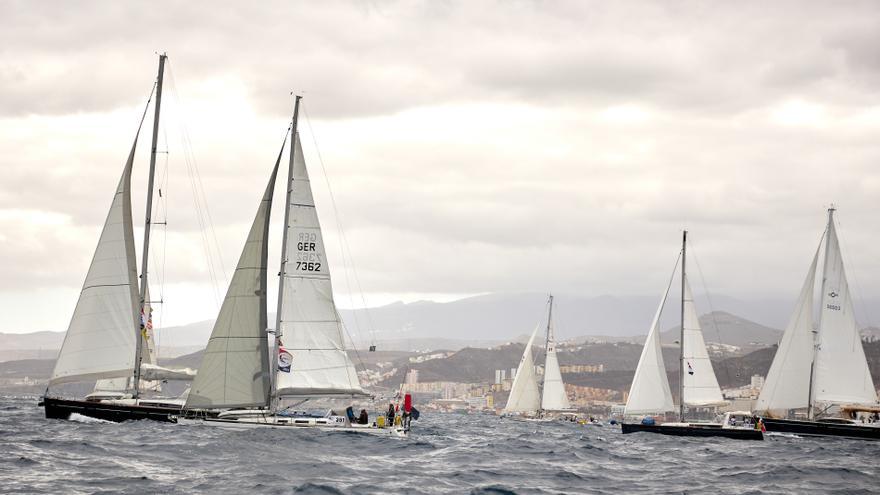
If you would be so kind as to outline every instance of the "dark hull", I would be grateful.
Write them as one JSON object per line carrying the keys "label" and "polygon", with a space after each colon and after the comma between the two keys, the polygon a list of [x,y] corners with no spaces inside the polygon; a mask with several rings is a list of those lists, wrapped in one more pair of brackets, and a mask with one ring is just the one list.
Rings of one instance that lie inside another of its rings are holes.
{"label": "dark hull", "polygon": [[831,436],[855,439],[872,440],[880,440],[880,427],[864,426],[852,424],[846,424],[826,423],[819,421],[786,420],[782,419],[762,418],[764,424],[767,432],[778,433],[785,433],[810,436]]}
{"label": "dark hull", "polygon": [[177,420],[171,417],[180,414],[181,407],[177,406],[128,405],[110,404],[101,402],[78,400],[73,400],[45,397],[40,403],[45,409],[46,418],[55,419],[69,419],[71,414],[76,413],[93,418],[115,422],[121,422],[131,420],[149,420],[165,422],[173,422]]}
{"label": "dark hull", "polygon": [[623,434],[643,432],[657,433],[666,435],[679,436],[702,437],[720,437],[745,440],[763,440],[763,435],[760,430],[744,429],[723,428],[719,426],[702,426],[654,425],[632,424],[623,423],[621,426]]}

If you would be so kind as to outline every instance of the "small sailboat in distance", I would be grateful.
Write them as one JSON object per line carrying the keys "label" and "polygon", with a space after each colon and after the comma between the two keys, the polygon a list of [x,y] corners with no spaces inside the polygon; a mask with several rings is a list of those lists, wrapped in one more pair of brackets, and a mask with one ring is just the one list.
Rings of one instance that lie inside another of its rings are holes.
{"label": "small sailboat in distance", "polygon": [[[832,206],[828,211],[827,227],[823,235],[825,251],[820,294],[819,322],[815,329],[813,322],[816,278],[821,242],[816,251],[794,310],[787,325],[755,407],[769,433],[843,437],[880,440],[880,422],[856,422],[853,417],[860,414],[875,418],[880,411],[880,406],[855,319],[852,297],[844,269],[840,246],[833,217],[836,209]],[[849,413],[849,418],[829,413]]]}
{"label": "small sailboat in distance", "polygon": [[203,360],[182,413],[177,419],[180,424],[200,424],[235,429],[260,428],[313,428],[403,436],[409,433],[409,400],[402,407],[402,421],[386,425],[380,419],[364,424],[357,422],[348,408],[347,414],[306,415],[284,407],[283,400],[294,400],[297,406],[311,399],[369,398],[362,388],[354,366],[346,351],[344,331],[333,297],[330,273],[320,225],[297,129],[300,99],[297,95],[290,132],[290,152],[279,280],[277,319],[271,360],[267,316],[267,258],[269,238],[269,220],[275,182],[284,147],[278,157],[212,332]]}
{"label": "small sailboat in distance", "polygon": [[[724,401],[704,341],[692,293],[687,279],[686,264],[687,231],[684,231],[680,255],[681,267],[681,321],[679,367],[679,422],[656,424],[652,416],[647,416],[639,423],[622,423],[622,434],[648,432],[679,436],[717,436],[738,439],[761,440],[763,436],[761,431],[750,424],[751,413],[747,412],[728,412],[720,423],[685,422],[686,406],[702,406],[721,405]],[[675,409],[661,350],[659,326],[660,317],[672,284],[671,278],[652,322],[633,380],[625,409],[625,416],[670,412]]]}
{"label": "small sailboat in distance", "polygon": [[527,343],[513,382],[507,404],[502,413],[502,415],[524,419],[546,419],[555,414],[573,413],[563,382],[556,351],[555,329],[553,319],[553,308],[554,298],[550,294],[548,302],[548,320],[546,329],[545,358],[543,386],[539,392],[537,375],[532,354],[532,346],[537,335],[538,327],[536,327]]}
{"label": "small sailboat in distance", "polygon": [[[147,108],[142,117],[89,268],[44,396],[41,401],[47,418],[66,419],[73,413],[110,421],[141,419],[171,421],[170,416],[178,413],[183,403],[181,399],[156,396],[163,380],[192,380],[195,372],[188,369],[169,369],[158,366],[156,357],[148,283],[148,266],[157,140],[166,54],[159,55],[158,74],[154,89],[155,101],[151,152],[146,200],[146,214],[140,278],[138,274],[131,206],[131,178],[136,146]],[[95,381],[94,391],[81,400],[50,395],[50,389],[64,384]]]}

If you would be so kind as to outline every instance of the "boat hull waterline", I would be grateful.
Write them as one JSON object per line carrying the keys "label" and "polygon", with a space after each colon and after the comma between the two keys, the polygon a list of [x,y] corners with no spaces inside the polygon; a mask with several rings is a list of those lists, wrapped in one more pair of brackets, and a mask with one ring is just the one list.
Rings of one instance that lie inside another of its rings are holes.
{"label": "boat hull waterline", "polygon": [[851,424],[829,423],[818,421],[791,420],[767,418],[761,418],[768,433],[784,433],[809,436],[832,436],[852,439],[873,440],[880,440],[880,427],[874,426]]}
{"label": "boat hull waterline", "polygon": [[763,435],[761,430],[733,428],[725,428],[720,425],[664,425],[660,424],[650,425],[622,423],[621,426],[623,434],[645,432],[676,436],[705,437],[721,437],[733,439],[748,440],[763,440]]}
{"label": "boat hull waterline", "polygon": [[73,413],[97,419],[114,422],[120,422],[132,420],[150,420],[164,422],[173,422],[172,417],[180,414],[181,406],[144,405],[140,404],[136,405],[118,404],[96,401],[74,400],[47,397],[41,400],[41,404],[45,409],[46,419],[69,419]]}
{"label": "boat hull waterline", "polygon": [[398,426],[387,428],[380,428],[372,424],[368,425],[362,425],[352,424],[348,426],[340,425],[327,421],[320,421],[324,418],[271,418],[267,419],[261,418],[246,419],[198,418],[177,417],[176,422],[181,425],[208,426],[234,430],[261,428],[292,429],[317,429],[323,431],[343,432],[390,436],[404,438],[408,437],[408,430]]}

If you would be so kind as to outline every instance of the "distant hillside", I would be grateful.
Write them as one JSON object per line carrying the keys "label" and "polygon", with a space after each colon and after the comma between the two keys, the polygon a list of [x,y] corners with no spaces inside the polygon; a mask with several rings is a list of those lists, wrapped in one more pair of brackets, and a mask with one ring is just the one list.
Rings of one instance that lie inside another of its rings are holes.
{"label": "distant hillside", "polygon": [[[699,319],[705,341],[719,343],[741,347],[749,347],[756,348],[774,345],[781,339],[782,331],[768,327],[723,311],[715,311],[715,312],[702,315]],[[669,344],[679,341],[680,333],[680,327],[676,326],[661,333],[661,342]],[[644,338],[640,338],[639,342],[644,342]]]}

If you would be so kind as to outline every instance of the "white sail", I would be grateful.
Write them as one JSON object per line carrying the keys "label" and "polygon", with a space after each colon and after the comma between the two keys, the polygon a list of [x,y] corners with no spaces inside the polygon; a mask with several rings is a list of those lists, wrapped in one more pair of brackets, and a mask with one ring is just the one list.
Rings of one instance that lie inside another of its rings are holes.
{"label": "white sail", "polygon": [[651,413],[661,413],[675,410],[674,404],[662,354],[659,325],[662,312],[667,299],[671,284],[669,284],[662,297],[649,330],[631,386],[625,408],[625,415],[631,415]]}
{"label": "white sail", "polygon": [[288,207],[287,246],[285,255],[283,299],[281,305],[280,339],[276,389],[277,396],[322,396],[364,394],[354,367],[345,350],[343,327],[334,302],[329,268],[318,216],[299,139],[295,140],[293,174],[289,186],[292,190]]}
{"label": "white sail", "polygon": [[829,222],[827,232],[823,287],[818,338],[818,347],[814,369],[813,397],[815,402],[864,404],[877,402],[877,396],[865,356],[859,332],[856,324],[852,300],[845,273],[838,239],[833,221],[832,210],[829,214]]}
{"label": "white sail", "polygon": [[551,319],[548,323],[548,337],[546,351],[544,380],[543,385],[541,409],[549,411],[567,410],[571,408],[561,375],[555,345],[554,326]]}
{"label": "white sail", "polygon": [[[142,391],[161,392],[161,381],[144,377],[143,372],[144,367],[157,365],[157,351],[155,339],[155,333],[152,326],[152,308],[150,302],[149,286],[147,286],[143,313],[141,317],[140,324],[142,343],[142,373],[139,390]],[[133,391],[133,377],[129,378],[114,378],[97,380],[93,392],[85,398],[110,395],[124,395]]]}
{"label": "white sail", "polygon": [[789,409],[806,408],[809,404],[810,375],[814,351],[813,316],[813,295],[819,250],[817,249],[805,280],[793,313],[790,318],[776,352],[765,382],[754,409],[759,412],[769,412],[775,415],[783,415]]}
{"label": "white sail", "polygon": [[279,162],[279,157],[259,207],[214,326],[197,375],[191,387],[185,408],[223,408],[267,406],[269,397],[269,359],[267,325],[267,271],[268,233],[272,199]]}
{"label": "white sail", "polygon": [[135,149],[133,145],[119,182],[97,246],[50,380],[49,385],[80,381],[133,376],[136,342],[139,333],[137,320],[138,304],[138,284],[132,223],[130,193],[131,173]]}
{"label": "white sail", "polygon": [[538,331],[537,325],[527,343],[515,376],[504,412],[509,413],[536,413],[541,406],[541,400],[532,352],[532,347]]}
{"label": "white sail", "polygon": [[684,404],[691,406],[702,406],[715,405],[724,403],[723,397],[706,348],[690,286],[685,275],[684,281],[685,291],[683,304],[684,308],[683,351],[683,400]]}

